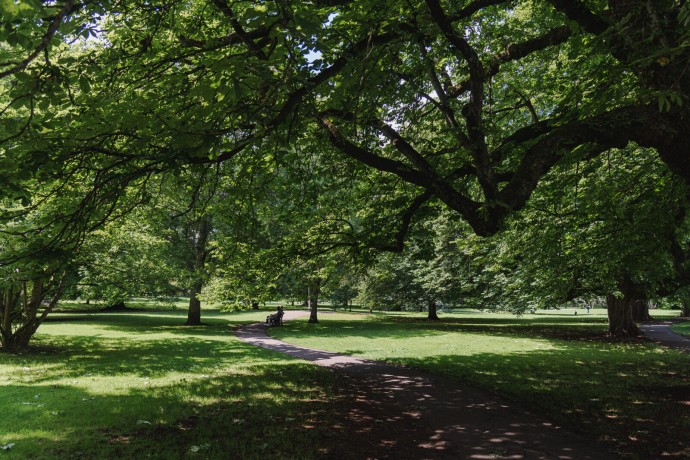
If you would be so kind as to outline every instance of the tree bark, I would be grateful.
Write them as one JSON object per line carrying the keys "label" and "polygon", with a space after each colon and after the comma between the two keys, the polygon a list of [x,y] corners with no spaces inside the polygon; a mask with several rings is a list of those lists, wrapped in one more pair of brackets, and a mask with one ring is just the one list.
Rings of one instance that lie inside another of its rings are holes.
{"label": "tree bark", "polygon": [[633,321],[640,322],[652,321],[653,319],[649,313],[649,309],[650,301],[647,299],[636,299],[631,302],[631,312]]}
{"label": "tree bark", "polygon": [[317,280],[314,284],[313,288],[310,286],[308,286],[308,298],[307,300],[310,311],[310,317],[307,323],[318,323],[318,301],[320,289],[320,280]]}
{"label": "tree bark", "polygon": [[609,330],[610,334],[616,337],[633,337],[642,334],[635,321],[645,321],[650,317],[648,311],[649,306],[647,296],[643,285],[636,283],[629,274],[625,274],[618,281],[618,286],[624,297],[618,298],[610,293],[607,297],[607,301],[609,320]]}
{"label": "tree bark", "polygon": [[201,302],[198,296],[201,292],[203,287],[203,280],[197,280],[194,284],[190,296],[188,310],[188,314],[187,321],[183,324],[188,326],[195,325],[201,325]]}
{"label": "tree bark", "polygon": [[609,333],[615,337],[632,337],[640,335],[640,331],[633,319],[629,298],[618,298],[610,293],[607,297],[607,303],[609,323]]}
{"label": "tree bark", "polygon": [[683,317],[690,317],[690,303],[686,302],[683,302],[681,308],[681,312],[680,316]]}
{"label": "tree bark", "polygon": [[438,320],[440,319],[437,314],[437,305],[435,301],[436,300],[431,299],[428,303],[428,320]]}
{"label": "tree bark", "polygon": [[[23,352],[28,350],[31,339],[50,311],[55,307],[61,296],[66,276],[65,272],[59,278],[54,276],[44,279],[31,280],[32,286],[30,297],[27,288],[28,280],[21,283],[21,289],[11,286],[4,290],[0,290],[0,337],[1,351],[6,353]],[[49,292],[53,296],[43,309],[43,312],[39,311]]]}
{"label": "tree bark", "polygon": [[207,256],[207,243],[211,227],[210,218],[203,217],[199,223],[199,227],[194,240],[194,261],[192,267],[192,271],[194,279],[191,291],[188,312],[188,317],[184,325],[191,326],[201,325],[201,303],[199,297],[204,285],[204,278],[201,272],[205,265],[205,261]]}

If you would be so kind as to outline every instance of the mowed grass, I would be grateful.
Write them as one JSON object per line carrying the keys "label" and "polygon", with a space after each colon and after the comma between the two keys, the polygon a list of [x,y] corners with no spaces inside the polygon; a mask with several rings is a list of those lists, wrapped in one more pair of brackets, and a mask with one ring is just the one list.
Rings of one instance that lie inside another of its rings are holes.
{"label": "mowed grass", "polygon": [[[671,458],[690,458],[690,355],[664,348],[643,340],[614,341],[606,338],[607,323],[605,310],[594,310],[588,315],[582,310],[561,310],[520,317],[468,311],[442,315],[442,322],[429,322],[420,314],[322,314],[318,325],[293,321],[280,328],[271,329],[271,334],[290,343],[416,367],[457,380],[459,385],[467,384],[482,387],[549,416],[560,424],[606,446],[624,458],[646,459]],[[655,318],[677,316],[677,312],[653,311]]]}
{"label": "mowed grass", "polygon": [[672,329],[675,333],[690,337],[690,321],[686,321],[678,324],[673,324]]}
{"label": "mowed grass", "polygon": [[202,316],[207,325],[199,327],[184,327],[185,311],[100,314],[56,314],[38,330],[34,352],[24,355],[0,355],[0,446],[14,445],[0,454],[6,459],[145,458],[169,459],[286,458],[317,458],[326,454],[339,430],[333,426],[335,408],[329,400],[336,394],[332,373],[301,361],[245,344],[234,337],[232,330],[237,324],[264,320],[267,311],[226,314],[205,311]]}

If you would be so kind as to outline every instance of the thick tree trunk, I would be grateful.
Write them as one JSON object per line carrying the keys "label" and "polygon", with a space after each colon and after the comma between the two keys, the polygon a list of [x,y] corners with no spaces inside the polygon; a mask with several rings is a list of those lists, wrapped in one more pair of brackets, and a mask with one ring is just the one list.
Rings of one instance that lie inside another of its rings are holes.
{"label": "thick tree trunk", "polygon": [[108,306],[103,309],[105,311],[126,311],[127,309],[125,302],[121,300]]}
{"label": "thick tree trunk", "polygon": [[684,302],[682,303],[681,312],[681,317],[690,317],[690,303]]}
{"label": "thick tree trunk", "polygon": [[632,337],[640,335],[640,331],[635,321],[649,319],[648,308],[649,306],[647,296],[643,285],[635,282],[629,274],[625,274],[618,281],[619,288],[623,295],[622,300],[611,294],[607,295],[607,302],[609,321],[609,330],[610,334],[616,337]]}
{"label": "thick tree trunk", "polygon": [[194,285],[191,292],[189,302],[188,312],[188,316],[187,320],[183,325],[192,326],[201,325],[201,302],[198,296],[199,296],[203,287],[203,280],[197,280]]}
{"label": "thick tree trunk", "polygon": [[437,305],[434,299],[428,301],[428,320],[439,320],[439,318],[437,314]]}
{"label": "thick tree trunk", "polygon": [[640,335],[640,331],[633,319],[630,303],[630,299],[625,297],[620,299],[610,293],[607,297],[607,303],[609,323],[609,333],[615,337],[632,337]]}
{"label": "thick tree trunk", "polygon": [[650,302],[646,299],[636,299],[631,302],[631,312],[633,321],[640,322],[652,321],[653,319],[649,312],[649,308]]}
{"label": "thick tree trunk", "polygon": [[211,228],[210,218],[202,218],[199,223],[199,227],[194,240],[194,261],[192,267],[192,272],[194,279],[191,291],[188,312],[188,318],[184,325],[191,326],[201,325],[201,303],[199,297],[204,285],[204,280],[202,270],[204,268],[207,255],[207,243]]}
{"label": "thick tree trunk", "polygon": [[[48,283],[42,279],[21,282],[21,288],[12,286],[4,290],[0,290],[0,337],[1,351],[7,353],[23,352],[28,350],[31,339],[50,311],[55,307],[61,296],[67,274],[63,273],[60,278],[52,277],[47,279]],[[52,298],[41,312],[40,309],[49,291],[52,291]],[[31,295],[29,296],[27,287],[28,282],[32,283]],[[53,286],[50,290],[46,285]]]}

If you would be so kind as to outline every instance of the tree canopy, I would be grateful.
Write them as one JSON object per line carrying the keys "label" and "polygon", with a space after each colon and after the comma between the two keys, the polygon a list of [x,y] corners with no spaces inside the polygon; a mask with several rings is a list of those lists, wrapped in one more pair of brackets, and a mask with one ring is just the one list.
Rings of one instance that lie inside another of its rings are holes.
{"label": "tree canopy", "polygon": [[[0,2],[0,185],[1,259],[4,266],[40,262],[46,267],[78,248],[96,230],[151,202],[175,178],[187,175],[201,184],[210,179],[209,171],[229,177],[217,199],[231,201],[234,180],[248,180],[247,190],[259,189],[268,209],[294,210],[300,221],[292,228],[279,224],[264,228],[264,236],[296,241],[289,233],[305,236],[311,247],[297,251],[315,256],[342,247],[363,258],[370,249],[401,251],[414,223],[428,218],[439,204],[461,217],[477,235],[488,236],[510,227],[510,218],[525,208],[540,188],[554,187],[553,172],[564,165],[582,164],[582,171],[601,170],[601,158],[613,151],[636,152],[628,173],[654,179],[659,172],[636,167],[659,160],[678,180],[681,197],[690,181],[690,4],[685,0],[470,0],[459,2],[436,0],[334,0],[255,2],[216,0],[85,0]],[[677,277],[684,269],[686,249],[679,235],[686,211],[679,210],[672,230],[666,230]],[[652,215],[662,197],[650,192],[639,198]],[[598,207],[597,193],[585,197]],[[608,252],[619,251],[609,239]]]}

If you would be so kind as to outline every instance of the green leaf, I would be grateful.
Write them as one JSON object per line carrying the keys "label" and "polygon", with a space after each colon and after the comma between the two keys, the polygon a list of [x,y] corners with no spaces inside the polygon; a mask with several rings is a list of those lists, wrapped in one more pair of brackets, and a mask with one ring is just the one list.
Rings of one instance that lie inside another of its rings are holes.
{"label": "green leaf", "polygon": [[79,84],[81,91],[85,93],[89,93],[91,89],[91,85],[89,79],[82,75],[79,79]]}

